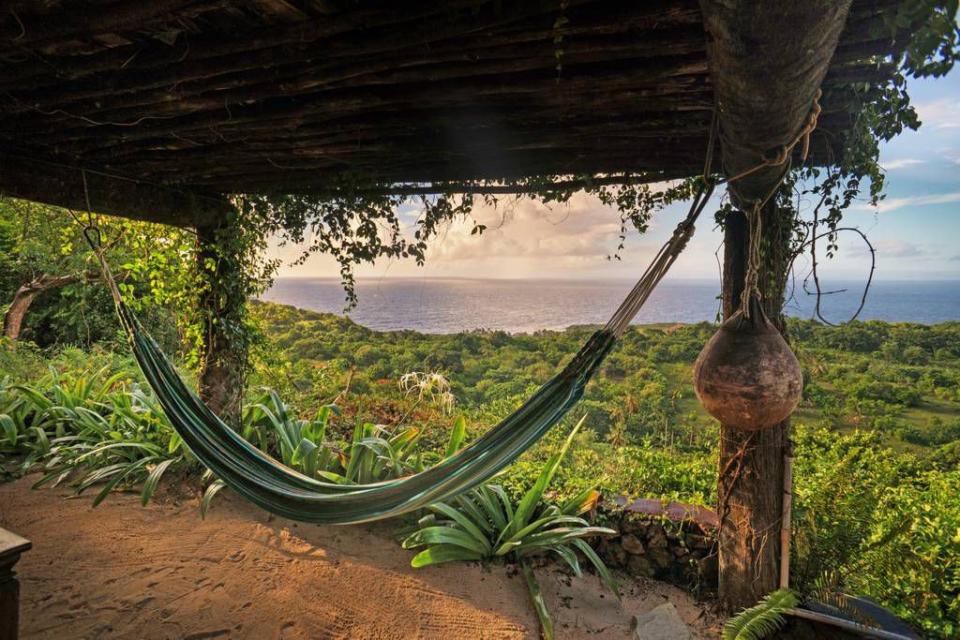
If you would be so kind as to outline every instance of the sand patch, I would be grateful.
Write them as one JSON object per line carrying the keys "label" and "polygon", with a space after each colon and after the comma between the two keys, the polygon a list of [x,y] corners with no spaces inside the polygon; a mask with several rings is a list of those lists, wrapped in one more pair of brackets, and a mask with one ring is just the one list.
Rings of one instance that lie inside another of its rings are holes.
{"label": "sand patch", "polygon": [[[460,564],[419,570],[409,568],[410,553],[399,548],[391,526],[322,527],[277,519],[225,491],[217,499],[207,519],[201,521],[195,500],[140,506],[136,495],[117,495],[92,510],[89,497],[69,500],[63,490],[31,490],[32,477],[0,486],[0,525],[32,540],[34,547],[17,566],[22,588],[21,629],[22,638],[272,638],[455,639],[537,638],[537,623],[521,576],[511,576],[507,568]],[[699,638],[717,637],[717,620],[678,588],[650,581],[624,581],[626,595],[621,607],[592,574],[573,581],[556,567],[544,567],[537,572],[554,615],[558,638],[608,640],[630,638],[630,617],[670,600]]]}

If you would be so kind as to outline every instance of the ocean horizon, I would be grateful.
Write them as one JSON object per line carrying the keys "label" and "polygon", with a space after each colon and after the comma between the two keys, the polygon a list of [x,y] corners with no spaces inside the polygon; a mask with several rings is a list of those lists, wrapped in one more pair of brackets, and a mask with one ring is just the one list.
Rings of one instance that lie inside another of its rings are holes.
{"label": "ocean horizon", "polygon": [[[359,279],[356,287],[358,306],[344,313],[345,295],[338,279],[318,277],[280,277],[260,299],[315,311],[345,315],[361,325],[377,330],[412,330],[428,333],[450,333],[483,329],[522,333],[544,330],[561,330],[573,325],[602,324],[608,319],[635,282],[628,280],[433,278],[402,277]],[[960,319],[960,280],[887,280],[873,282],[859,319],[931,324]],[[718,318],[720,286],[718,280],[668,279],[660,284],[636,318],[634,324],[713,322]],[[823,283],[823,290],[837,292],[821,297],[821,308],[827,320],[837,323],[847,321],[860,303],[864,282],[834,280]],[[798,279],[784,308],[791,317],[814,318],[815,296],[805,293]]]}

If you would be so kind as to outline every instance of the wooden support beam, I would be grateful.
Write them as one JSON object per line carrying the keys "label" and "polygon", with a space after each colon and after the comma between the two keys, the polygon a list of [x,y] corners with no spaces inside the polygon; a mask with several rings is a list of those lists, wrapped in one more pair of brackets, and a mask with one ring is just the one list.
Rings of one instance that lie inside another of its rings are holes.
{"label": "wooden support beam", "polygon": [[[700,0],[707,37],[708,60],[719,117],[723,170],[729,178],[754,167],[794,140],[803,127],[833,56],[852,1],[798,2],[791,0],[756,2],[745,0]],[[758,200],[766,196],[778,181],[783,166],[766,166],[731,185],[731,196],[738,202]]]}
{"label": "wooden support beam", "polygon": [[23,157],[0,154],[0,195],[19,198],[86,212],[88,194],[91,209],[95,212],[184,227],[199,227],[215,224],[231,210],[232,206],[225,197],[215,194],[206,194],[153,184],[62,164]]}
{"label": "wooden support beam", "polygon": [[[852,1],[798,3],[791,0],[700,0],[707,37],[708,62],[719,120],[722,168],[727,177],[744,176],[729,185],[732,201],[742,208],[766,199],[777,186],[788,165],[764,164],[794,142],[804,127],[827,72]],[[747,607],[778,587],[784,449],[788,446],[789,420],[762,432],[749,432],[722,424],[718,484],[720,600],[729,611]],[[783,230],[789,226],[772,203],[763,209],[763,230],[768,241],[761,268],[762,295],[768,316],[784,332],[781,313],[786,269],[779,263],[783,254]],[[724,317],[729,317],[739,306],[746,261],[747,225],[742,213],[728,216],[725,231],[725,263],[723,283]]]}
{"label": "wooden support beam", "polygon": [[32,547],[31,542],[4,529],[0,529],[0,640],[17,640],[19,625],[19,583],[14,568],[23,553]]}
{"label": "wooden support beam", "polygon": [[[766,594],[778,588],[780,551],[780,526],[783,514],[783,497],[784,451],[788,445],[790,425],[788,420],[762,431],[748,431],[722,424],[718,484],[718,515],[721,523],[718,531],[719,569],[719,595],[722,606],[732,612],[754,604]],[[723,315],[725,321],[739,309],[746,271],[749,230],[745,215],[738,212],[726,216],[725,225],[722,291]],[[779,285],[763,290],[765,311],[782,332],[786,329],[780,318],[782,298],[775,293]],[[769,205],[764,212],[765,224],[776,218],[777,210]]]}

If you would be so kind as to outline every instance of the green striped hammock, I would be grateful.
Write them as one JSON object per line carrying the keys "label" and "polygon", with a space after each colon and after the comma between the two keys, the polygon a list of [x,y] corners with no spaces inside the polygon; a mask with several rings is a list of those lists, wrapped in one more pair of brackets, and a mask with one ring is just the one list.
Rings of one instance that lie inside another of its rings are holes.
{"label": "green striped hammock", "polygon": [[530,448],[576,404],[583,394],[584,388],[622,333],[685,246],[693,231],[693,224],[709,197],[709,187],[698,192],[690,211],[606,326],[593,335],[564,369],[535,392],[522,406],[470,445],[427,470],[402,478],[362,485],[346,485],[318,480],[297,472],[261,452],[214,414],[182,380],[174,367],[123,300],[99,246],[91,240],[116,306],[117,313],[132,345],[133,354],[175,430],[198,459],[225,484],[255,504],[282,517],[319,524],[351,524],[383,519],[410,512],[446,499],[485,482]]}

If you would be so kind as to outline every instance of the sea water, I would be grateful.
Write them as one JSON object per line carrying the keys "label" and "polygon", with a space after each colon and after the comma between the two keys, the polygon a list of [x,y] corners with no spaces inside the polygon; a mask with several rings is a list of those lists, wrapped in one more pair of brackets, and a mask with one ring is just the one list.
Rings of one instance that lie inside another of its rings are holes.
{"label": "sea water", "polygon": [[[363,326],[378,330],[410,329],[428,333],[448,333],[478,329],[496,329],[512,332],[530,332],[542,329],[563,329],[571,325],[600,324],[608,319],[634,283],[626,280],[517,280],[384,278],[358,281],[356,289],[360,304],[345,314]],[[960,319],[960,281],[882,281],[873,283],[859,318],[930,324]],[[667,280],[660,284],[636,318],[635,323],[693,323],[718,319],[720,282],[704,280]],[[279,278],[262,299],[307,309],[344,315],[345,295],[338,280],[323,278]],[[834,323],[847,320],[859,306],[864,282],[827,282],[823,288],[840,292],[821,296],[822,315]],[[787,314],[798,317],[812,317],[815,300],[798,282],[786,303]]]}

